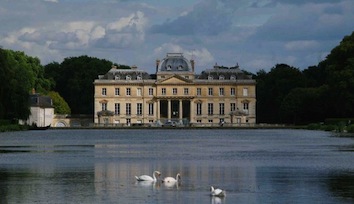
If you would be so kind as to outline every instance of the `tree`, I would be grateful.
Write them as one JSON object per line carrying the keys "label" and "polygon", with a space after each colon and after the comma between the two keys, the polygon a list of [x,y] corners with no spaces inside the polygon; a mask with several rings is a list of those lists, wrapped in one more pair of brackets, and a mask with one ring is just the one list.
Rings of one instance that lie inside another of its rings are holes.
{"label": "tree", "polygon": [[40,59],[32,57],[26,55],[22,52],[2,49],[0,47],[0,100],[0,118],[5,119],[27,119],[30,113],[29,106],[29,92],[34,88],[42,92],[46,92],[51,86],[51,81],[44,78],[44,68],[40,64]]}
{"label": "tree", "polygon": [[70,108],[66,101],[59,95],[59,93],[53,91],[49,91],[47,95],[52,98],[55,113],[58,114],[70,114],[71,112]]}
{"label": "tree", "polygon": [[327,83],[330,88],[328,98],[328,103],[332,111],[330,112],[329,117],[352,117],[354,114],[354,32],[349,36],[344,37],[340,44],[334,48],[324,61],[319,64],[324,70],[326,74],[327,78]]}
{"label": "tree", "polygon": [[305,79],[303,75],[299,69],[285,64],[278,64],[271,69],[269,73],[267,73],[263,70],[257,73],[256,79],[257,81],[257,118],[258,122],[277,123],[281,123],[282,121],[280,111],[280,107],[282,102],[284,98],[292,89],[306,86]]}
{"label": "tree", "polygon": [[97,78],[99,74],[104,74],[110,70],[113,63],[109,61],[92,57],[84,56],[76,57],[67,58],[60,64],[54,62],[49,64],[45,66],[45,76],[54,80],[55,82],[55,86],[54,90],[60,94],[70,106],[72,114],[93,114],[94,98],[94,92],[93,81]]}

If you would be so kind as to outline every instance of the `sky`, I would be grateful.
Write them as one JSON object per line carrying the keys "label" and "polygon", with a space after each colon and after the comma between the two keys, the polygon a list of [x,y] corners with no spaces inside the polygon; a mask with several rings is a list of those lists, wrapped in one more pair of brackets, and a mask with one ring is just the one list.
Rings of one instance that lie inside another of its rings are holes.
{"label": "sky", "polygon": [[43,66],[54,61],[60,63],[66,58],[85,55],[102,59],[110,60],[114,63],[137,67],[150,73],[155,73],[155,63],[157,59],[161,60],[169,53],[183,53],[186,58],[195,60],[196,73],[212,68],[215,64],[228,67],[239,65],[241,69],[254,73],[263,70],[268,71],[277,64],[284,63],[302,70],[314,65],[325,59],[332,49],[339,44],[343,37],[351,34],[354,30],[354,0],[348,0],[20,0],[0,0],[0,46],[5,49],[22,51],[27,55],[39,58]]}

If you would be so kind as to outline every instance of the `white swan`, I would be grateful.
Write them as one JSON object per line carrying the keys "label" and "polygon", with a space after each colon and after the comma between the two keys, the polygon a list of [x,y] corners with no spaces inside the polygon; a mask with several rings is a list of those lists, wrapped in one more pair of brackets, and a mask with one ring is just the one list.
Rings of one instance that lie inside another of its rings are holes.
{"label": "white swan", "polygon": [[139,181],[151,181],[156,182],[157,180],[156,176],[160,177],[159,176],[162,174],[158,171],[154,171],[153,173],[153,177],[147,175],[135,176],[136,180]]}
{"label": "white swan", "polygon": [[170,177],[165,177],[162,182],[167,183],[175,183],[180,181],[181,179],[181,177],[179,173],[177,173],[176,178]]}
{"label": "white swan", "polygon": [[210,187],[211,191],[211,196],[224,197],[226,196],[226,191],[218,188],[216,189],[215,190],[213,186]]}

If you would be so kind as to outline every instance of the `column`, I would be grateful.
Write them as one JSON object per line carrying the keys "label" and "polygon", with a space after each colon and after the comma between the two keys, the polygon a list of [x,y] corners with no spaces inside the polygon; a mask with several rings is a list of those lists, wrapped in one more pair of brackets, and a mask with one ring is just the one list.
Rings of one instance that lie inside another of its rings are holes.
{"label": "column", "polygon": [[194,123],[195,122],[194,119],[194,105],[195,105],[193,101],[194,100],[190,100],[190,123]]}
{"label": "column", "polygon": [[161,124],[160,119],[160,101],[161,100],[157,99],[156,104],[157,108],[156,106],[156,117],[157,121],[156,122],[157,124]]}
{"label": "column", "polygon": [[179,103],[179,123],[182,124],[183,124],[183,102],[180,98]]}
{"label": "column", "polygon": [[168,121],[171,121],[171,99],[168,99]]}

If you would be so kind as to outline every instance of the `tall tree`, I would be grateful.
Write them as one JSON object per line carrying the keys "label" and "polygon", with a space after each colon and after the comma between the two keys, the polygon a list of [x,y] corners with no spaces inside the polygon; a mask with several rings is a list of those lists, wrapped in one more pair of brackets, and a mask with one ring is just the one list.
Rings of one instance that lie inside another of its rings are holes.
{"label": "tall tree", "polygon": [[22,52],[14,51],[10,50],[0,49],[0,96],[0,118],[7,119],[27,119],[30,113],[29,108],[29,93],[33,88],[41,90],[47,90],[50,86],[51,82],[43,77],[44,70],[43,69],[38,58],[34,58],[26,55]]}
{"label": "tall tree", "polygon": [[305,87],[305,82],[304,77],[301,72],[298,68],[292,67],[286,64],[278,64],[271,69],[269,73],[266,73],[263,71],[258,72],[256,77],[257,83],[257,118],[258,122],[277,123],[281,123],[282,121],[280,111],[280,107],[282,102],[284,98],[292,89],[300,87]]}
{"label": "tall tree", "polygon": [[69,105],[71,109],[71,114],[93,114],[94,96],[94,92],[93,81],[97,78],[99,74],[105,74],[111,67],[113,63],[109,61],[92,57],[84,56],[76,57],[67,58],[60,64],[54,62],[49,64],[45,66],[45,76],[48,78],[52,78],[55,82],[55,86],[54,90],[58,92],[65,100]]}
{"label": "tall tree", "polygon": [[349,36],[344,37],[340,44],[334,48],[324,61],[319,64],[325,71],[327,76],[327,83],[330,88],[328,98],[328,102],[331,107],[331,113],[329,113],[329,117],[352,117],[354,114],[354,32]]}

